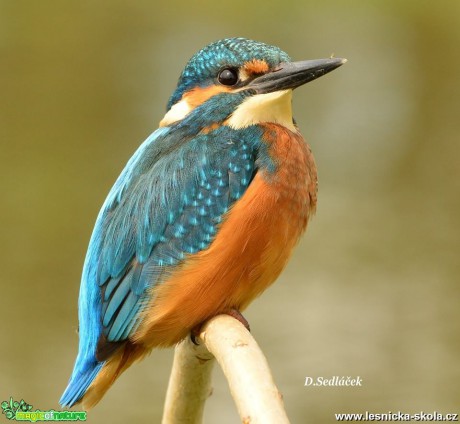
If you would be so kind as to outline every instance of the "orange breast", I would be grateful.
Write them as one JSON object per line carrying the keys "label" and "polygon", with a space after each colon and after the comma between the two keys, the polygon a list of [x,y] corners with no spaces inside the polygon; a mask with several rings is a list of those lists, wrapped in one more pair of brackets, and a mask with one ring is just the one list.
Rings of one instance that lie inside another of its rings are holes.
{"label": "orange breast", "polygon": [[233,205],[210,247],[192,256],[172,273],[165,282],[153,289],[152,301],[145,309],[143,322],[132,339],[149,347],[173,345],[186,336],[190,329],[212,316],[231,308],[243,309],[275,280],[286,264],[294,246],[305,229],[308,219],[315,209],[317,180],[316,167],[310,150],[301,135],[275,124],[266,124],[264,138],[269,146],[269,151],[277,166],[277,171],[273,174],[263,171],[257,174],[242,198]]}

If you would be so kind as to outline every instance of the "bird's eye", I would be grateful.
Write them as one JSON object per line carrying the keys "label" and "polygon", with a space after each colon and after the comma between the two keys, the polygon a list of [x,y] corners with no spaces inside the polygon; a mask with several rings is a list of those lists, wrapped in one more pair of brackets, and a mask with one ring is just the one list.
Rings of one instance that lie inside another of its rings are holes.
{"label": "bird's eye", "polygon": [[238,81],[238,74],[237,70],[230,68],[225,68],[219,73],[218,77],[218,81],[223,85],[231,86],[235,85]]}

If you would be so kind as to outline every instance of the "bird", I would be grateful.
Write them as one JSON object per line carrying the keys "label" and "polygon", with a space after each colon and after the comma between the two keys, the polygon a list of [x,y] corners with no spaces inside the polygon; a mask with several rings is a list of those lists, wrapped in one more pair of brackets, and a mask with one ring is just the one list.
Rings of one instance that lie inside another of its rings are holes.
{"label": "bird", "polygon": [[187,63],[167,104],[166,112],[157,129],[135,151],[111,189],[97,217],[84,262],[79,293],[79,348],[72,374],[59,403],[65,408],[80,404],[87,410],[97,404],[122,372],[156,348],[173,346],[196,331],[207,319],[220,314],[228,314],[247,324],[241,312],[279,276],[315,210],[317,201],[317,170],[311,150],[300,133],[292,114],[292,92],[296,88],[320,77],[344,64],[347,59],[333,58],[294,62],[281,48],[252,40],[239,37],[219,40],[199,50]]}

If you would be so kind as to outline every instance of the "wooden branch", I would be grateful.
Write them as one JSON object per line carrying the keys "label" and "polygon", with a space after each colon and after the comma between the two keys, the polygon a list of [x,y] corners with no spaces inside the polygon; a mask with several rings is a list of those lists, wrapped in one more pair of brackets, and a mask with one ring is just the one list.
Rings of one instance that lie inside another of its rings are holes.
{"label": "wooden branch", "polygon": [[244,424],[284,424],[289,423],[283,404],[281,395],[275,385],[265,357],[253,337],[240,322],[227,315],[221,315],[211,319],[203,326],[199,339],[202,345],[196,347],[187,339],[176,347],[174,364],[168,389],[163,420],[163,424],[197,424],[201,422],[204,403],[209,392],[209,383],[212,365],[212,355],[216,358],[226,377],[241,419]]}
{"label": "wooden branch", "polygon": [[165,407],[163,415],[162,424],[201,424],[205,401],[210,396],[212,391],[211,384],[211,375],[213,366],[215,361],[213,356],[206,348],[203,344],[195,346],[188,337],[176,346],[174,360],[166,396]]}

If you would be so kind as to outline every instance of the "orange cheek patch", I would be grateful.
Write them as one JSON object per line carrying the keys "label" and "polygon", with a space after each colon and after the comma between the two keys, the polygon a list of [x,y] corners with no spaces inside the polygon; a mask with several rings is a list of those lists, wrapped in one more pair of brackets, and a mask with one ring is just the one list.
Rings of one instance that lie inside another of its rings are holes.
{"label": "orange cheek patch", "polygon": [[218,94],[231,91],[228,87],[213,85],[206,88],[197,87],[184,94],[183,99],[190,105],[192,109],[202,104],[210,98]]}
{"label": "orange cheek patch", "polygon": [[261,74],[265,73],[269,71],[269,67],[267,63],[263,60],[252,59],[254,60],[247,62],[246,62],[244,66],[244,70],[250,75],[255,74]]}

